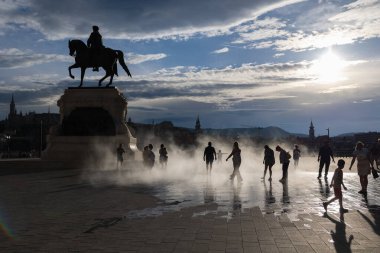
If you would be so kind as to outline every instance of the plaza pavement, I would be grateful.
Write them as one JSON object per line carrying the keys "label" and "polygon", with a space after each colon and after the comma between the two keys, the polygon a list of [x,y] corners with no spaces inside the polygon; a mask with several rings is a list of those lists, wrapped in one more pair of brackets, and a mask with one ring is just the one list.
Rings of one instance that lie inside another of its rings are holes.
{"label": "plaza pavement", "polygon": [[287,185],[279,183],[280,169],[275,169],[272,182],[260,180],[261,168],[257,172],[242,171],[244,182],[240,185],[227,181],[230,168],[214,169],[213,174],[208,177],[202,170],[198,171],[193,180],[158,180],[149,183],[136,181],[132,183],[120,183],[133,177],[125,171],[119,172],[115,171],[85,172],[78,170],[65,170],[43,171],[32,173],[6,173],[0,177],[0,252],[137,252],[141,253],[154,252],[207,252],[211,253],[236,252],[380,252],[380,199],[379,182],[370,177],[368,200],[358,194],[359,186],[357,175],[353,173],[345,173],[345,183],[348,189],[344,194],[344,203],[349,212],[341,216],[338,211],[338,202],[333,203],[325,214],[320,202],[332,196],[326,180],[317,181],[315,172],[291,168]]}

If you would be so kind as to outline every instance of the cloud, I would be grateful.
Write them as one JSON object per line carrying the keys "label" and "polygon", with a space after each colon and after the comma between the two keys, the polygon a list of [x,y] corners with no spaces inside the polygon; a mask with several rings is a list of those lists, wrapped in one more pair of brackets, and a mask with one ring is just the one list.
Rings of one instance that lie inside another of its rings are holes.
{"label": "cloud", "polygon": [[357,89],[359,86],[355,84],[352,84],[348,85],[344,85],[331,87],[325,90],[320,91],[319,93],[323,94],[332,93],[341,92],[341,91],[353,89]]}
{"label": "cloud", "polygon": [[285,55],[284,53],[277,53],[272,56],[275,58],[279,58]]}
{"label": "cloud", "polygon": [[19,49],[13,48],[5,49],[0,50],[0,68],[10,68],[8,69],[19,68],[30,67],[39,64],[61,61],[64,62],[68,62],[72,61],[71,57],[61,55],[53,54],[41,54],[35,53],[29,50],[23,51]]}
{"label": "cloud", "polygon": [[127,56],[127,62],[130,64],[138,64],[149,61],[154,61],[166,58],[167,56],[167,55],[163,53],[155,54],[144,54],[146,55],[132,53],[128,53]]}
{"label": "cloud", "polygon": [[92,25],[97,24],[108,38],[129,39],[156,39],[180,37],[185,38],[199,34],[207,36],[214,36],[229,32],[229,28],[273,10],[302,0],[259,0],[255,1],[245,0],[215,0],[203,1],[199,0],[191,1],[183,0],[147,1],[112,1],[92,0],[91,4],[84,0],[53,2],[49,0],[13,1],[7,0],[2,5],[0,12],[0,28],[9,30],[18,27],[30,28],[39,31],[49,39],[59,39],[88,36]]}
{"label": "cloud", "polygon": [[213,54],[217,54],[226,53],[230,50],[229,49],[228,47],[224,47],[224,48],[219,49],[212,52]]}
{"label": "cloud", "polygon": [[373,99],[364,99],[357,101],[353,101],[353,103],[368,103],[373,102]]}
{"label": "cloud", "polygon": [[246,44],[245,48],[257,49],[272,48],[277,51],[292,51],[297,52],[330,47],[336,45],[343,45],[350,44],[372,38],[376,38],[380,37],[380,6],[379,1],[363,0],[342,6],[337,6],[329,2],[320,4],[313,8],[311,8],[304,13],[300,13],[294,21],[287,19],[281,20],[277,18],[268,18],[261,20],[250,21],[252,24],[238,26],[234,31],[238,32],[239,36],[233,43],[238,44]]}
{"label": "cloud", "polygon": [[286,26],[286,22],[281,20],[277,18],[272,18],[266,17],[268,18],[255,20],[243,25],[236,27],[235,31],[239,33],[239,38],[231,43],[237,44],[241,44],[245,43],[259,40],[272,39],[278,37],[285,37],[289,33],[285,30]]}

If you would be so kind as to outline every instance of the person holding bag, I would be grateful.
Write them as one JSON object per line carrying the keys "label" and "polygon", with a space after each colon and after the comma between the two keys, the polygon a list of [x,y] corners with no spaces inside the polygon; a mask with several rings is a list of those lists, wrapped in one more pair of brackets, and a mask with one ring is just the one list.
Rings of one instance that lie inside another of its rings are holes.
{"label": "person holding bag", "polygon": [[362,188],[358,193],[362,194],[366,196],[367,194],[368,179],[368,175],[374,170],[373,168],[373,164],[370,158],[370,153],[368,149],[364,147],[364,143],[359,141],[358,143],[357,141],[356,147],[353,153],[353,157],[349,169],[350,170],[357,159],[357,169],[360,180],[360,183]]}

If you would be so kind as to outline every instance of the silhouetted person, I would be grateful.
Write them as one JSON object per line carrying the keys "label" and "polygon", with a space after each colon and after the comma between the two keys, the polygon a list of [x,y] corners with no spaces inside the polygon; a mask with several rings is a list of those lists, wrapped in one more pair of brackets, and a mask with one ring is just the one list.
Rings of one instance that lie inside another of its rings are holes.
{"label": "silhouetted person", "polygon": [[374,166],[375,169],[380,170],[379,168],[380,162],[380,138],[379,138],[376,143],[372,146],[370,151],[371,153],[372,164],[376,164],[376,167]]}
{"label": "silhouetted person", "polygon": [[208,142],[208,146],[206,147],[204,151],[204,155],[203,158],[205,162],[206,160],[206,170],[211,173],[212,167],[212,166],[214,159],[217,160],[216,152],[214,147],[212,147],[212,143],[210,142]]}
{"label": "silhouetted person", "polygon": [[232,156],[233,166],[233,172],[230,177],[230,180],[233,181],[236,175],[239,183],[243,181],[239,170],[241,163],[241,151],[239,147],[238,142],[234,142],[233,147],[233,149],[231,153],[227,158],[226,161]]}
{"label": "silhouetted person", "polygon": [[356,147],[353,153],[353,155],[349,169],[350,170],[357,159],[357,171],[360,179],[360,183],[362,188],[358,193],[362,194],[366,196],[367,195],[368,177],[368,176],[371,172],[372,167],[373,169],[373,165],[370,157],[370,153],[367,148],[364,148],[364,144],[361,141],[357,142]]}
{"label": "silhouetted person", "polygon": [[276,151],[280,152],[279,157],[280,162],[282,165],[282,178],[278,181],[282,183],[286,182],[286,181],[288,177],[288,169],[290,161],[290,154],[283,149],[278,145],[276,147]]}
{"label": "silhouetted person", "polygon": [[159,159],[161,166],[161,168],[166,168],[167,164],[168,157],[168,153],[164,145],[165,144],[161,144],[159,152]]}
{"label": "silhouetted person", "polygon": [[90,35],[87,41],[87,45],[90,49],[90,63],[93,63],[93,71],[99,71],[99,59],[101,51],[104,47],[103,45],[102,38],[101,34],[99,32],[99,28],[98,26],[94,26],[92,27],[93,31]]}
{"label": "silhouetted person", "polygon": [[322,172],[323,167],[325,166],[325,177],[329,176],[328,175],[329,167],[331,159],[335,163],[332,150],[329,145],[329,141],[325,141],[323,146],[321,147],[320,147],[318,156],[319,166],[319,170],[318,179],[321,178]]}
{"label": "silhouetted person", "polygon": [[338,159],[338,167],[335,171],[332,179],[330,184],[330,188],[333,187],[335,197],[334,197],[330,200],[326,202],[323,202],[323,206],[326,212],[329,204],[336,200],[339,200],[340,210],[342,212],[347,212],[347,209],[344,209],[342,199],[343,199],[341,187],[342,185],[345,190],[347,190],[343,182],[343,169],[345,164],[344,160],[340,159],[339,161]]}
{"label": "silhouetted person", "polygon": [[119,163],[121,168],[124,160],[123,155],[126,152],[125,149],[124,149],[122,144],[120,144],[116,151],[117,157],[117,169],[119,169]]}
{"label": "silhouetted person", "polygon": [[149,166],[149,147],[147,146],[145,146],[143,150],[142,157],[143,155],[143,164],[145,168],[148,168]]}
{"label": "silhouetted person", "polygon": [[151,170],[154,166],[155,162],[155,155],[153,151],[153,146],[154,145],[150,144],[148,146],[148,166]]}
{"label": "silhouetted person", "polygon": [[264,156],[263,163],[265,167],[264,168],[264,174],[262,178],[264,180],[265,180],[266,172],[267,174],[267,169],[269,169],[269,175],[270,175],[268,180],[271,181],[272,179],[272,168],[275,163],[275,159],[274,152],[268,145],[265,145],[264,148]]}
{"label": "silhouetted person", "polygon": [[299,159],[301,155],[301,152],[298,146],[299,145],[295,145],[295,148],[293,150],[293,154],[294,166],[295,168],[298,167]]}

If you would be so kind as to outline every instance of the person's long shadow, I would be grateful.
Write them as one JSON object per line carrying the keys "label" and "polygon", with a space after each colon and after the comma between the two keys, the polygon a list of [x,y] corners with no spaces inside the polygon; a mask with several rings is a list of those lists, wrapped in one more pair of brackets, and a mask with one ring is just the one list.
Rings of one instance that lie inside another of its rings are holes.
{"label": "person's long shadow", "polygon": [[328,183],[328,179],[326,178],[324,178],[324,185],[322,184],[322,180],[320,179],[318,179],[319,184],[320,192],[322,196],[323,197],[328,198],[330,195],[330,188]]}
{"label": "person's long shadow", "polygon": [[354,239],[353,235],[349,235],[348,241],[346,237],[346,225],[344,221],[344,214],[342,211],[340,214],[340,221],[338,221],[334,219],[327,214],[327,212],[325,212],[324,217],[328,218],[331,222],[335,223],[336,226],[335,231],[331,231],[331,235],[333,242],[334,240],[334,245],[336,252],[341,253],[348,253],[352,252],[351,248],[352,240]]}
{"label": "person's long shadow", "polygon": [[362,217],[363,219],[367,221],[372,228],[375,233],[379,235],[380,235],[380,206],[376,205],[369,205],[367,206],[369,210],[369,211],[374,219],[374,222],[368,217],[364,214],[358,210],[358,212]]}

